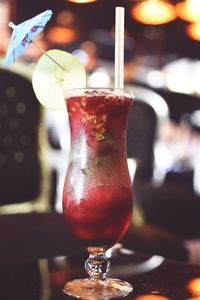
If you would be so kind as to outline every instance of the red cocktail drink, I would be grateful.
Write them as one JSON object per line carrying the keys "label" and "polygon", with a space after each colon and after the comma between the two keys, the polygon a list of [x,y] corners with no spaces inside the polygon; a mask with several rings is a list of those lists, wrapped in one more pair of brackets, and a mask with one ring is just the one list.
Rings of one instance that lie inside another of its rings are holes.
{"label": "red cocktail drink", "polygon": [[[132,186],[128,170],[126,152],[126,131],[128,115],[133,99],[133,94],[128,93],[123,90],[97,89],[87,89],[83,90],[73,90],[66,94],[66,103],[68,112],[71,131],[71,148],[68,168],[64,185],[63,200],[63,210],[64,216],[69,227],[74,236],[79,239],[92,255],[98,255],[119,241],[125,233],[131,220],[133,205]],[[104,279],[106,271],[92,277]],[[90,275],[91,266],[85,266]]]}
{"label": "red cocktail drink", "polygon": [[127,229],[128,225],[129,225],[132,212],[132,196],[129,189],[115,186],[109,187],[111,186],[101,185],[87,190],[87,193],[80,200],[82,205],[80,206],[76,197],[70,197],[69,192],[63,195],[67,198],[66,202],[67,206],[64,206],[65,216],[74,235],[83,242],[86,247],[93,246],[110,247],[117,243],[122,237]]}

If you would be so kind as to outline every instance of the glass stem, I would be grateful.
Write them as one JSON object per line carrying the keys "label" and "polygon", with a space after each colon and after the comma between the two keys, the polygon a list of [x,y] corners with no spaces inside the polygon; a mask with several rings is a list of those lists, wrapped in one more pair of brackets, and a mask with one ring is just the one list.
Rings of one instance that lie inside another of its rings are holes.
{"label": "glass stem", "polygon": [[85,265],[85,269],[86,271],[89,275],[91,279],[102,280],[106,279],[106,275],[110,268],[111,263],[110,262],[108,259],[105,254],[106,249],[101,247],[88,247],[87,249],[89,253],[89,258],[86,260]]}

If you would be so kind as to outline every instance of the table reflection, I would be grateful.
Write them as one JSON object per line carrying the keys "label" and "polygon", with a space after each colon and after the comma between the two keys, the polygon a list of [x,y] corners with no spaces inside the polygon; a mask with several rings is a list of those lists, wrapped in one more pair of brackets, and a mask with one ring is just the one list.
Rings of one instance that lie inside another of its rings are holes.
{"label": "table reflection", "polygon": [[[200,267],[196,265],[183,264],[179,262],[167,260],[160,257],[136,253],[132,253],[126,250],[119,253],[111,258],[112,266],[112,271],[116,277],[119,277],[129,281],[134,287],[134,293],[127,299],[136,300],[184,300],[199,299],[200,295]],[[41,259],[37,261],[7,264],[0,268],[0,299],[6,300],[10,299],[21,300],[25,299],[32,300],[60,300],[68,299],[62,290],[64,283],[74,278],[79,278],[87,276],[82,267],[80,267],[84,261],[85,257],[81,256],[70,257],[61,256],[48,259]],[[136,268],[141,264],[143,268]],[[155,266],[150,268],[149,265]]]}

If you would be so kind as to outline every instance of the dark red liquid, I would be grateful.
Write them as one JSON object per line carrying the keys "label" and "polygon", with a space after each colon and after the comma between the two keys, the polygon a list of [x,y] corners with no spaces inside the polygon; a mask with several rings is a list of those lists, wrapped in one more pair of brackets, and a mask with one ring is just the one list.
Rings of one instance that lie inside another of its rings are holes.
{"label": "dark red liquid", "polygon": [[110,247],[120,240],[125,233],[131,220],[133,206],[132,187],[128,171],[125,144],[125,138],[128,112],[132,103],[131,99],[123,97],[96,95],[90,95],[88,96],[72,97],[67,99],[67,105],[69,116],[71,131],[71,138],[72,142],[68,169],[64,186],[63,201],[63,212],[68,225],[75,237],[82,241],[85,246],[99,246]]}
{"label": "dark red liquid", "polygon": [[86,246],[111,246],[121,239],[129,225],[132,213],[132,196],[130,189],[106,186],[99,186],[90,190],[89,189],[87,194],[84,198],[80,199],[80,203],[76,199],[72,199],[70,194],[67,193],[63,196],[69,200],[64,203],[64,214],[73,233],[78,239],[83,241]]}

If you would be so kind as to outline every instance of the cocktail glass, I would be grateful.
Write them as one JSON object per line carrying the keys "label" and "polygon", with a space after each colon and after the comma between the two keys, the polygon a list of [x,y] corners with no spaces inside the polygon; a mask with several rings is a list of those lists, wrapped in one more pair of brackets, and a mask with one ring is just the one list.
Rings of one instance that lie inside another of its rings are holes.
{"label": "cocktail glass", "polygon": [[82,279],[78,279],[70,281],[64,286],[64,292],[68,295],[81,299],[120,299],[126,296],[132,292],[132,286],[128,283],[119,279],[106,278],[106,274],[110,268],[110,263],[105,254],[106,250],[115,245],[124,235],[132,218],[133,201],[132,186],[127,165],[126,146],[126,133],[128,114],[134,98],[134,93],[119,89],[89,88],[87,89],[78,89],[68,90],[65,95],[65,99],[69,117],[71,136],[71,147],[68,167],[64,185],[63,198],[63,213],[68,226],[72,233],[83,245],[89,253],[89,257],[85,263],[85,268],[90,277]]}

